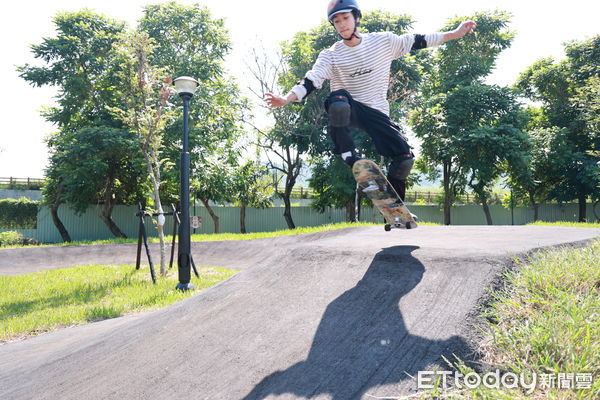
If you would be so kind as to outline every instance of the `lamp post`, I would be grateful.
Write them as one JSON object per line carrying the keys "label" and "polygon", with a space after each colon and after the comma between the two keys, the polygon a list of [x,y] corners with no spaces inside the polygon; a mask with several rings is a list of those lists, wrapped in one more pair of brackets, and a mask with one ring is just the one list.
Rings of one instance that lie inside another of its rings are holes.
{"label": "lamp post", "polygon": [[196,289],[191,282],[191,267],[190,219],[189,210],[190,187],[189,178],[190,164],[188,123],[189,115],[189,103],[200,83],[191,77],[184,76],[175,79],[174,82],[175,89],[183,101],[184,110],[183,121],[183,143],[181,157],[180,180],[180,209],[181,220],[179,228],[178,263],[178,272],[179,282],[175,288],[183,291]]}

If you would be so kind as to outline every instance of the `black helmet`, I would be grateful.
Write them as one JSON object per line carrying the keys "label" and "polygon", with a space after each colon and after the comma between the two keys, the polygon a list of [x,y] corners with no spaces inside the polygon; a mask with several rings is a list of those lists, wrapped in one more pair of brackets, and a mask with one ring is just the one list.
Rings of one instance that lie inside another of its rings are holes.
{"label": "black helmet", "polygon": [[358,3],[354,0],[331,0],[328,6],[327,12],[328,14],[328,19],[331,23],[334,15],[344,12],[352,12],[358,22],[362,15]]}

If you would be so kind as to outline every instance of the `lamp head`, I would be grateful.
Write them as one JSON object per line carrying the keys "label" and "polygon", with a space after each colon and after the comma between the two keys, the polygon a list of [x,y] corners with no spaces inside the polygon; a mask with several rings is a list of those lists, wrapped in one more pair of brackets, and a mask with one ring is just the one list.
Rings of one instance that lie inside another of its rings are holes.
{"label": "lamp head", "polygon": [[187,97],[191,98],[194,94],[200,83],[195,79],[191,77],[185,76],[176,78],[173,82],[176,90],[180,97]]}

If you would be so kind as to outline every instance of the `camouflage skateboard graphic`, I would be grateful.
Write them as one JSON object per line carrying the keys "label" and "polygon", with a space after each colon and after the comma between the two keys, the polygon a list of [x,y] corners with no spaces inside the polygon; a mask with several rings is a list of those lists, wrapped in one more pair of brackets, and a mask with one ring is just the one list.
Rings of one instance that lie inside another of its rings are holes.
{"label": "camouflage skateboard graphic", "polygon": [[360,190],[368,196],[383,215],[386,221],[385,230],[389,231],[393,228],[413,229],[419,227],[418,226],[412,215],[381,171],[377,164],[370,160],[362,159],[355,162],[352,169],[353,175],[359,186]]}

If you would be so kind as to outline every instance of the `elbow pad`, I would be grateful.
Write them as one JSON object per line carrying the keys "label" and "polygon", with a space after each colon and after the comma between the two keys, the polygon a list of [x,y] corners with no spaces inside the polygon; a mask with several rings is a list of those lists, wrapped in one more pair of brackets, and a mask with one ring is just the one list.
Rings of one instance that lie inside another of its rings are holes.
{"label": "elbow pad", "polygon": [[422,49],[427,47],[427,43],[425,39],[425,35],[418,34],[414,34],[414,42],[411,48],[411,52],[413,50],[417,50]]}
{"label": "elbow pad", "polygon": [[313,83],[310,79],[306,78],[304,78],[304,79],[296,84],[291,90],[292,92],[296,94],[297,98],[296,102],[300,102],[312,92],[315,88],[314,84]]}
{"label": "elbow pad", "polygon": [[301,85],[305,87],[306,91],[306,95],[310,94],[315,88],[314,84],[310,79],[306,78],[305,78],[301,81]]}

